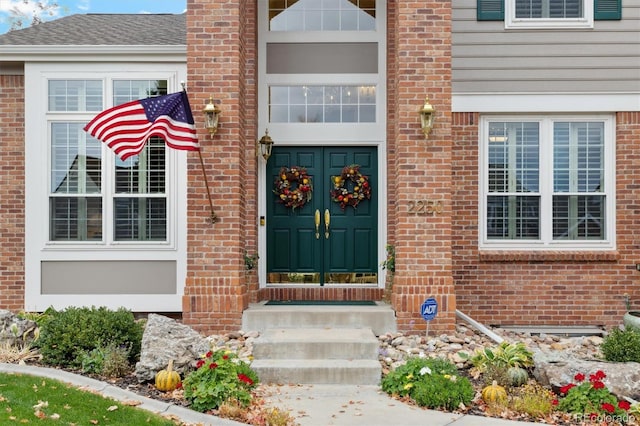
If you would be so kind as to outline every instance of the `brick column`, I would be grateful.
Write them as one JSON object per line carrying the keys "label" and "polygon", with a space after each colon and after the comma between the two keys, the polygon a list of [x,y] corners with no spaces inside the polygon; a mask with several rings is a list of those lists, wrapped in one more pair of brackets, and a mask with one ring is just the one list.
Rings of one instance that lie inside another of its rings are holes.
{"label": "brick column", "polygon": [[[243,310],[248,306],[249,296],[247,277],[256,277],[245,274],[244,251],[255,252],[256,233],[255,229],[256,169],[254,149],[255,133],[255,2],[189,0],[187,4],[187,56],[188,78],[187,86],[198,129],[202,156],[218,221],[212,225],[207,220],[211,214],[198,153],[189,153],[188,228],[188,269],[183,305],[183,318],[186,323],[205,333],[235,331],[240,328]],[[219,130],[212,139],[204,129],[201,111],[210,95],[222,110]]]}
{"label": "brick column", "polygon": [[[389,88],[391,103],[390,135],[389,194],[395,205],[395,211],[391,212],[390,236],[396,247],[396,270],[393,283],[392,304],[396,311],[399,329],[406,332],[418,332],[426,329],[426,323],[420,315],[420,306],[427,297],[434,296],[438,303],[438,316],[430,324],[430,332],[447,332],[453,330],[455,323],[455,293],[452,275],[451,216],[451,10],[451,1],[432,0],[419,2],[389,1],[390,37],[394,44],[389,51],[390,75],[395,76]],[[436,110],[434,128],[426,140],[421,131],[418,112],[427,95]],[[410,202],[439,201],[443,207],[442,213],[412,214],[409,210]]]}
{"label": "brick column", "polygon": [[2,146],[2,154],[0,158],[0,180],[2,184],[0,188],[0,229],[2,243],[0,249],[0,309],[16,311],[28,308],[24,306],[25,284],[24,256],[25,232],[25,201],[24,112],[24,75],[0,75],[0,139]]}

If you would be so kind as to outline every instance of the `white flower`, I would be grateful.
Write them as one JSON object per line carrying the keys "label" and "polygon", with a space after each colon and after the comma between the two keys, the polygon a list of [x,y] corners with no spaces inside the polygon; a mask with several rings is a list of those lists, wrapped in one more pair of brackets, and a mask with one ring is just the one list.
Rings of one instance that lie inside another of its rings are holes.
{"label": "white flower", "polygon": [[422,376],[426,374],[430,374],[432,373],[431,369],[427,367],[423,367],[419,372]]}

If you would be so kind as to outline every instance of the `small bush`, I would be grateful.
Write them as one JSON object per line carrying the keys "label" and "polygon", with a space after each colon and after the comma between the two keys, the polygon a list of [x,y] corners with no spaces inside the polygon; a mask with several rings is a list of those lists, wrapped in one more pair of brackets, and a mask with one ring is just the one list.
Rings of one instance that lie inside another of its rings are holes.
{"label": "small bush", "polygon": [[86,361],[87,354],[97,359],[98,354],[91,351],[111,346],[128,348],[127,360],[132,363],[139,358],[143,329],[142,325],[135,321],[133,314],[124,308],[114,311],[101,307],[81,308],[71,307],[61,311],[50,310],[49,319],[43,326],[38,343],[45,364],[76,368],[82,367],[83,359]]}
{"label": "small bush", "polygon": [[225,402],[232,401],[244,407],[248,406],[251,401],[251,391],[258,383],[258,376],[246,363],[239,359],[235,353],[221,349],[214,352],[208,352],[196,365],[197,369],[186,377],[183,381],[184,396],[191,404],[190,409],[202,412],[218,408]]}
{"label": "small bush", "polygon": [[409,396],[419,405],[429,408],[441,408],[449,410],[456,410],[461,404],[468,405],[474,397],[474,389],[467,378],[458,376],[458,371],[455,365],[447,360],[438,358],[410,358],[407,363],[395,369],[382,379],[381,388],[390,395]]}
{"label": "small bush", "polygon": [[601,350],[606,361],[614,362],[640,362],[640,329],[633,327],[627,327],[623,330],[617,328],[612,330],[605,338],[601,346]]}

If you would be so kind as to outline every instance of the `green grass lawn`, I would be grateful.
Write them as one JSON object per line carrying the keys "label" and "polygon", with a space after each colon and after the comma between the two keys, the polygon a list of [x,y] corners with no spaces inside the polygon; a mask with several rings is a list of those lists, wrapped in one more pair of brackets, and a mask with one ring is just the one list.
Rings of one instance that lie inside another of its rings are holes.
{"label": "green grass lawn", "polygon": [[8,374],[0,373],[0,425],[23,424],[54,425],[145,425],[176,426],[175,422],[144,410],[124,405],[112,399],[105,398],[101,395],[79,390],[68,384],[55,380],[33,376]]}

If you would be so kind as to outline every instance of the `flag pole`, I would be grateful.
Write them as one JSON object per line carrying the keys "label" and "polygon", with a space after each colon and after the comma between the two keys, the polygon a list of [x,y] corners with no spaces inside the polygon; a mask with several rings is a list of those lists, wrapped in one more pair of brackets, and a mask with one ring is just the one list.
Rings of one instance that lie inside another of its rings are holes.
{"label": "flag pole", "polygon": [[214,210],[210,189],[208,182],[204,164],[200,148],[198,150],[198,154],[199,158],[204,179],[204,181],[208,197],[211,212],[210,219],[211,223],[213,224],[217,222],[218,218]]}
{"label": "flag pole", "polygon": [[[209,219],[212,225],[218,221],[218,218],[214,210],[210,189],[205,169],[204,163],[201,152],[200,148],[198,148],[198,154],[205,185],[209,202],[211,214]],[[183,81],[181,81],[181,85],[183,90],[186,96],[186,83]],[[188,103],[188,97],[187,100]],[[190,111],[190,105],[189,108]]]}

